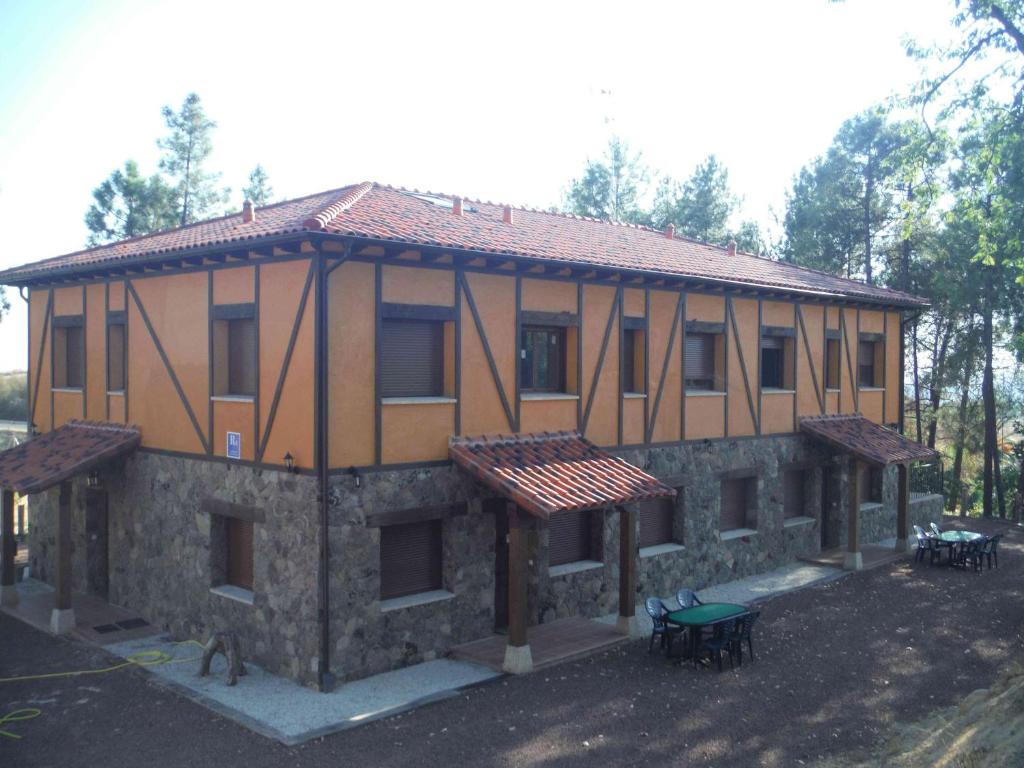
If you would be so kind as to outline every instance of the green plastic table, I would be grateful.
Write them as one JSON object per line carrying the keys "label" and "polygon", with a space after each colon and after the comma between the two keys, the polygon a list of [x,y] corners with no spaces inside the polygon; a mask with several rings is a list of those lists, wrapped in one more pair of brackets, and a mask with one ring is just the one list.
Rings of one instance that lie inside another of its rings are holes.
{"label": "green plastic table", "polygon": [[668,613],[664,618],[667,622],[687,628],[688,640],[688,658],[696,659],[698,639],[706,626],[712,626],[723,621],[736,618],[747,613],[749,609],[745,605],[725,603],[708,603],[683,609]]}
{"label": "green plastic table", "polygon": [[952,530],[942,532],[938,537],[940,540],[951,543],[961,543],[971,541],[981,537],[983,534],[967,531]]}

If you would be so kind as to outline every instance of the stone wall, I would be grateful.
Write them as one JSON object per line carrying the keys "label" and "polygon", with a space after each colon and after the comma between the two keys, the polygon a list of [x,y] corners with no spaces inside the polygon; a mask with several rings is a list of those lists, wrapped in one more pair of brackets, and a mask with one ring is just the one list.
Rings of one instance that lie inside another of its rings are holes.
{"label": "stone wall", "polygon": [[[314,478],[223,463],[141,453],[104,467],[100,478],[109,498],[109,601],[132,610],[178,639],[203,639],[216,629],[232,629],[240,634],[244,654],[266,668],[306,683],[315,682],[318,656],[317,603],[318,510]],[[211,516],[200,509],[201,500],[207,496],[261,509],[264,521],[253,524],[254,580],[251,604],[211,591],[218,553],[211,551]],[[33,526],[29,542],[32,574],[53,584],[55,530],[59,492],[57,488],[33,498]],[[72,584],[75,591],[86,591],[85,488],[83,479],[72,484]]]}
{"label": "stone wall", "polygon": [[[306,683],[315,682],[318,668],[317,591],[319,516],[315,478],[228,464],[141,453],[104,468],[101,480],[109,495],[110,601],[133,610],[179,638],[201,638],[214,629],[231,628],[241,633],[244,651],[264,667]],[[490,493],[451,465],[333,474],[328,492],[329,509],[331,670],[339,680],[349,680],[442,656],[454,646],[491,635],[494,630],[496,527]],[[675,503],[675,543],[640,551],[637,597],[670,596],[683,585],[698,589],[770,570],[820,550],[823,467],[831,467],[834,489],[845,495],[847,463],[799,436],[710,441],[621,452],[624,458],[680,490]],[[601,616],[618,611],[620,514],[610,509],[593,513],[602,537],[596,561],[549,568],[547,524],[532,519],[529,535],[528,622],[535,625],[570,616]],[[443,576],[440,592],[385,601],[380,600],[380,516],[428,507],[442,516]],[[261,509],[264,517],[254,527],[254,588],[250,605],[212,591],[218,570],[217,523],[200,508],[205,496]],[[751,534],[723,537],[718,529],[721,479],[738,475],[756,477]],[[33,574],[52,583],[57,489],[34,499],[30,552]],[[883,480],[883,505],[863,511],[862,542],[895,537],[895,470]],[[83,482],[75,482],[73,496],[73,585],[78,592],[87,589]],[[783,508],[783,473],[788,467],[805,470],[805,515],[787,521]],[[910,523],[940,519],[942,497],[914,498]],[[845,496],[840,496],[835,510],[845,545]]]}

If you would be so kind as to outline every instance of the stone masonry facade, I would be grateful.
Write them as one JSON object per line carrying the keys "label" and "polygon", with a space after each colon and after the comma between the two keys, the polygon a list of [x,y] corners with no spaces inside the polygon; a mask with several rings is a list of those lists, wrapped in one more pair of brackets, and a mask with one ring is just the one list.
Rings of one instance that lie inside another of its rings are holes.
{"label": "stone masonry facade", "polygon": [[[203,639],[213,630],[229,628],[240,633],[244,653],[266,669],[311,685],[318,670],[317,577],[319,518],[315,477],[142,452],[104,467],[100,480],[109,497],[109,601],[133,610],[179,639]],[[329,505],[331,670],[339,680],[351,680],[445,655],[453,646],[488,636],[494,631],[496,520],[487,510],[492,494],[451,465],[333,474],[328,492]],[[672,595],[682,585],[698,589],[764,572],[820,551],[822,482],[831,482],[832,510],[841,545],[845,546],[848,461],[797,435],[698,442],[624,451],[622,457],[676,488],[673,542],[639,551],[637,598]],[[593,512],[601,559],[549,568],[547,525],[533,520],[529,536],[528,620],[534,625],[570,616],[596,617],[618,611],[620,514],[612,510]],[[372,515],[431,507],[442,516],[442,590],[383,602],[380,598],[380,530]],[[254,584],[248,601],[218,592],[218,522],[200,506],[205,497],[261,509],[263,517],[254,524]],[[36,498],[29,557],[33,576],[52,582],[57,489]],[[722,480],[749,477],[754,490],[747,533],[722,536],[719,530],[719,505]],[[896,469],[891,467],[882,477],[882,503],[862,506],[861,543],[895,537]],[[88,590],[84,479],[73,484],[73,590]],[[787,468],[803,471],[804,514],[785,519],[782,477]],[[942,496],[914,497],[908,522],[922,524],[941,518]]]}

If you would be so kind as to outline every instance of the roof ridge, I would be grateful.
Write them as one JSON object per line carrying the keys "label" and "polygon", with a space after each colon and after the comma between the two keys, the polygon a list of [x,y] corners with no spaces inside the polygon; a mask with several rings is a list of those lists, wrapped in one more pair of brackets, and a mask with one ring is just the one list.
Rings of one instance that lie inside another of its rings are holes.
{"label": "roof ridge", "polygon": [[359,184],[344,188],[344,193],[335,201],[303,222],[303,226],[313,230],[322,230],[335,218],[358,201],[374,187],[374,182],[365,181]]}

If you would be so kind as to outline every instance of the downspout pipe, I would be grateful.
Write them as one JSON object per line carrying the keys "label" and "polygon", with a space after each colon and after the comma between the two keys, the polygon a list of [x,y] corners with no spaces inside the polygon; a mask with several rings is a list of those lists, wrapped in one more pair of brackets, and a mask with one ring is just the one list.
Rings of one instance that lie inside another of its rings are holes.
{"label": "downspout pipe", "polygon": [[330,692],[334,685],[334,677],[330,670],[330,575],[328,459],[327,441],[326,354],[327,347],[326,264],[321,246],[317,243],[315,256],[316,262],[315,289],[316,293],[314,342],[315,352],[314,398],[315,424],[315,461],[318,480],[317,497],[320,516],[320,544],[318,576],[318,604],[319,646],[318,687],[321,692]]}

